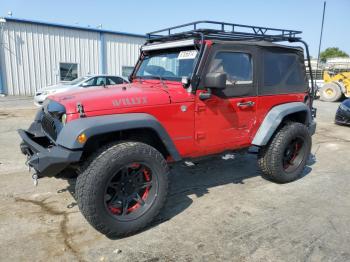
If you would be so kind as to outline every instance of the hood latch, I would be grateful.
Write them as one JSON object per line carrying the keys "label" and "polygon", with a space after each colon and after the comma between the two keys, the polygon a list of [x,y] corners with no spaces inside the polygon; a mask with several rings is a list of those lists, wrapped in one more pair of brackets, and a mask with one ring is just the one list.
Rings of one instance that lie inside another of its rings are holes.
{"label": "hood latch", "polygon": [[80,118],[82,118],[86,116],[83,105],[81,103],[77,103],[77,110],[79,113]]}

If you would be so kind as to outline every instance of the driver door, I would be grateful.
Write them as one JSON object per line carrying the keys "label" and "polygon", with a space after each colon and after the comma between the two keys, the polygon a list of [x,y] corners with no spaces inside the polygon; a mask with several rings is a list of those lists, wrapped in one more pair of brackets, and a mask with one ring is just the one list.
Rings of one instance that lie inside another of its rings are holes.
{"label": "driver door", "polygon": [[206,100],[201,99],[200,93],[205,92],[205,81],[202,81],[202,90],[197,90],[196,94],[195,125],[195,139],[200,151],[210,154],[217,153],[230,149],[240,148],[250,144],[252,129],[256,120],[257,96],[256,83],[254,73],[254,56],[252,50],[225,48],[218,48],[209,55],[209,62],[204,70],[204,78],[207,73],[225,73],[227,77],[226,88],[221,90],[212,88],[212,94],[210,98]]}

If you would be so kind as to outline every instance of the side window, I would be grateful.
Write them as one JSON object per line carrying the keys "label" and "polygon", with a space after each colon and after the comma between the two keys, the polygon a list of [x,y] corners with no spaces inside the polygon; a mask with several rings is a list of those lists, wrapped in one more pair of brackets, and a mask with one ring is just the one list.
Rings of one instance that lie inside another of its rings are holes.
{"label": "side window", "polygon": [[97,77],[96,82],[96,86],[99,86],[106,85],[106,77]]}
{"label": "side window", "polygon": [[254,84],[253,69],[253,56],[250,54],[245,52],[231,51],[218,51],[213,57],[210,62],[207,73],[225,73],[227,77],[226,84],[226,88],[223,90],[212,90],[215,95],[222,97],[226,97],[228,98],[233,97],[256,96],[256,89]]}
{"label": "side window", "polygon": [[306,81],[305,76],[305,71],[303,61],[297,54],[293,53],[275,52],[265,51],[263,57],[263,62],[264,70],[263,77],[263,85],[260,89],[259,94],[274,94],[283,93],[300,92],[304,92],[306,89],[305,85]]}
{"label": "side window", "polygon": [[211,63],[209,70],[210,73],[226,73],[227,77],[227,83],[228,87],[237,85],[246,84],[253,84],[253,67],[252,58],[250,54],[238,52],[218,52]]}
{"label": "side window", "polygon": [[113,85],[122,84],[124,81],[122,78],[116,77],[107,77],[107,85]]}
{"label": "side window", "polygon": [[96,77],[94,77],[92,78],[87,81],[83,83],[83,86],[94,86],[96,83]]}

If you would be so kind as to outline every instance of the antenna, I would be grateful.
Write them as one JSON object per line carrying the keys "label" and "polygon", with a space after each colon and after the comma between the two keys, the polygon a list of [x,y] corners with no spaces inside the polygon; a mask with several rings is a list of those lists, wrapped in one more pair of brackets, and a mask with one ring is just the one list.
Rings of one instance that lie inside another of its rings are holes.
{"label": "antenna", "polygon": [[[5,43],[3,43],[3,29],[5,25],[6,21],[6,19],[1,17],[0,18],[0,48],[3,44],[5,48]],[[4,97],[5,96],[4,92],[4,88],[3,85],[1,71],[0,73],[0,97]]]}
{"label": "antenna", "polygon": [[326,6],[326,1],[324,1],[323,10],[322,20],[320,36],[318,52],[318,56],[316,68],[315,84],[316,86],[316,81],[318,68],[320,59],[321,46],[322,42],[323,32],[324,22]]}

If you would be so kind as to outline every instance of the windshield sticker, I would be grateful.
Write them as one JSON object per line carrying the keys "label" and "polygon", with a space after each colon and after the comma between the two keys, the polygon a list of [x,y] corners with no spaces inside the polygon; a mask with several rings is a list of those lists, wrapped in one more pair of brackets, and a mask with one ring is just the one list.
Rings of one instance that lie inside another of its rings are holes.
{"label": "windshield sticker", "polygon": [[197,54],[197,50],[190,50],[186,51],[181,51],[179,54],[178,58],[179,60],[186,59],[193,59],[195,58]]}

